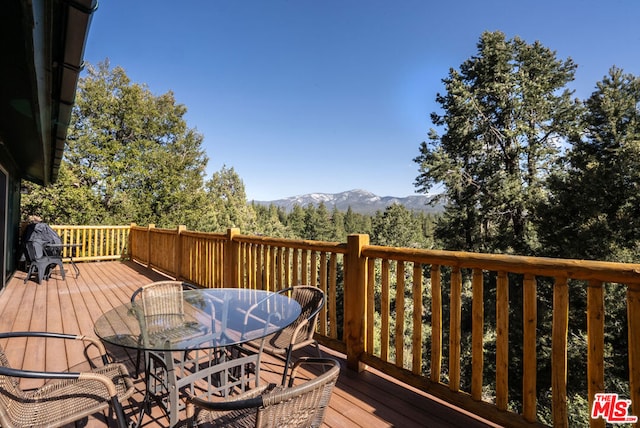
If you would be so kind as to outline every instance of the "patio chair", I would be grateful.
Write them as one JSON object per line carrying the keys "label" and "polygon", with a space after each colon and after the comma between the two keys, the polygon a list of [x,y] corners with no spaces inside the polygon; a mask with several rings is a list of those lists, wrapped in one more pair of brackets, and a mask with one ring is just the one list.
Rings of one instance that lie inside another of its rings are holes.
{"label": "patio chair", "polygon": [[291,358],[292,352],[303,348],[309,345],[315,345],[319,357],[322,357],[319,345],[314,336],[320,311],[325,303],[325,296],[323,291],[316,287],[305,285],[299,285],[279,291],[282,294],[290,294],[290,297],[298,302],[302,308],[301,313],[297,319],[290,325],[279,332],[248,343],[251,347],[260,348],[260,352],[264,352],[285,360],[282,382],[284,386],[291,363]]}
{"label": "patio chair", "polygon": [[[316,358],[302,357],[294,364],[288,386],[271,384],[251,390],[231,400],[223,401],[210,401],[195,397],[188,397],[186,413],[190,426],[225,427],[243,427],[278,428],[282,427],[293,428],[320,427],[323,422],[326,409],[329,403],[332,391],[338,377],[340,369],[339,362],[332,358]],[[324,373],[303,383],[295,382],[300,368],[309,365],[318,365],[331,366]]]}
{"label": "patio chair", "polygon": [[[168,280],[154,282],[138,288],[131,296],[132,305],[141,305],[144,319],[142,321],[146,323],[148,332],[151,331],[153,336],[153,324],[157,324],[157,329],[156,333],[165,336],[173,330],[179,330],[192,327],[185,325],[184,310],[183,291],[197,289],[197,286],[185,282]],[[138,348],[136,360],[136,370],[135,377],[139,375],[141,351]]]}
{"label": "patio chair", "polygon": [[[0,346],[0,426],[5,427],[56,427],[68,424],[109,408],[109,420],[115,412],[118,427],[123,428],[128,426],[121,404],[135,392],[133,384],[125,366],[119,363],[109,363],[104,346],[99,340],[87,336],[44,332],[15,332],[13,333],[0,333],[0,339],[15,337],[40,337],[84,341],[96,347],[100,352],[103,365],[84,372],[55,372],[18,370],[10,367],[4,350]],[[34,378],[50,380],[40,388],[25,391],[20,388],[20,378]]]}
{"label": "patio chair", "polygon": [[32,242],[26,242],[25,247],[27,254],[27,261],[28,265],[27,274],[24,283],[26,284],[31,277],[33,275],[37,273],[38,279],[37,283],[40,285],[43,279],[49,280],[52,270],[57,266],[59,266],[63,281],[65,278],[65,272],[63,266],[62,258],[59,251],[49,249],[45,247],[40,256],[37,255],[38,251],[35,244]]}

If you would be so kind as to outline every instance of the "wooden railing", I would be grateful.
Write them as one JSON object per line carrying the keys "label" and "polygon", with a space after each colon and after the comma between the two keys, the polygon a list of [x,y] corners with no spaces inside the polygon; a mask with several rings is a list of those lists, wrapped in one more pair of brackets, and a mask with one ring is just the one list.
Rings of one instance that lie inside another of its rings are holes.
{"label": "wooden railing", "polygon": [[[569,427],[568,382],[569,377],[586,377],[589,407],[596,393],[617,393],[632,401],[631,414],[640,415],[640,265],[372,246],[367,235],[351,235],[346,243],[293,240],[244,235],[232,228],[225,234],[191,232],[182,227],[170,230],[131,225],[129,255],[134,260],[178,278],[206,287],[244,287],[277,290],[296,284],[312,284],[324,289],[328,299],[316,335],[322,343],[346,354],[349,367],[358,371],[368,365],[483,417],[506,426],[540,426],[537,415],[541,408],[538,398],[539,386],[549,385],[553,426]],[[620,328],[627,328],[627,342],[619,352],[627,354],[628,389],[605,391],[605,349],[622,344],[606,342],[606,291],[624,291],[627,310],[626,320],[617,320]],[[578,373],[568,362],[570,313],[585,325],[584,363],[587,373]],[[540,379],[540,368],[551,366],[550,379]],[[592,427],[605,427],[604,419],[590,420]],[[521,393],[510,396],[514,383],[521,387]]]}
{"label": "wooden railing", "polygon": [[110,260],[119,259],[127,255],[127,247],[129,240],[129,226],[69,226],[51,225],[61,238],[63,244],[76,244],[78,247],[73,249],[69,248],[63,248],[63,257],[66,258],[72,255],[71,251],[75,251],[74,261],[89,261]]}

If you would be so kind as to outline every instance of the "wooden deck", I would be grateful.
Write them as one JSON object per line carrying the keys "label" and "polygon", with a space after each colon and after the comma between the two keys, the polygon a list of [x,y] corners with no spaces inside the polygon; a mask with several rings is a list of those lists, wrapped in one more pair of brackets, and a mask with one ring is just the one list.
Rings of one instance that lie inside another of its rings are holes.
{"label": "wooden deck", "polygon": [[[33,280],[24,283],[25,273],[19,270],[0,295],[0,331],[46,331],[93,335],[93,322],[104,312],[128,300],[135,289],[150,282],[166,278],[155,272],[131,262],[78,263],[81,274],[76,279],[71,268],[67,270],[66,280],[62,280],[59,272],[55,271],[51,279],[38,286]],[[373,370],[357,373],[345,368],[343,356],[323,348],[325,353],[342,359],[342,370],[325,418],[324,427],[463,427],[467,428],[497,426],[447,404],[425,393],[409,387]],[[69,367],[81,367],[85,358],[80,349],[56,343],[18,340],[1,343],[12,365],[19,368],[38,370],[59,370]],[[158,410],[143,419],[143,427],[157,427],[168,426],[168,419]],[[266,359],[261,372],[267,379],[278,376],[283,364],[273,359]],[[138,401],[142,399],[143,381],[139,378],[135,383],[139,391],[125,410],[129,416],[136,414]],[[122,350],[113,350],[115,356],[127,364],[132,372],[134,356]],[[105,415],[97,415],[86,420],[86,427],[105,427]],[[34,387],[33,381],[28,381],[22,386]]]}

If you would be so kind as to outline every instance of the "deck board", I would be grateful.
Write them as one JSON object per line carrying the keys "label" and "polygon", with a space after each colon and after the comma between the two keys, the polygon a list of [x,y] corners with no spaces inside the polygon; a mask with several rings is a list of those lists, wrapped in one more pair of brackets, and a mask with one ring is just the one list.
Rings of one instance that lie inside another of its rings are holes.
{"label": "deck board", "polygon": [[[78,263],[81,275],[76,278],[73,269],[66,269],[66,279],[62,280],[60,273],[55,271],[50,280],[38,285],[33,279],[24,284],[25,272],[18,271],[4,290],[0,291],[0,331],[33,331],[40,330],[89,335],[93,336],[93,324],[102,313],[126,302],[137,288],[147,283],[167,278],[158,273],[131,262],[108,261],[110,262]],[[323,352],[341,359],[342,370],[323,423],[325,428],[429,427],[442,428],[464,426],[468,428],[496,426],[447,404],[421,391],[415,390],[371,369],[358,373],[347,370],[344,356],[323,347]],[[80,344],[46,339],[46,346],[43,340],[10,339],[1,342],[12,365],[27,369],[42,370],[46,368],[52,370],[69,367],[80,370],[86,363]],[[265,358],[261,366],[261,378],[266,381],[279,382],[283,362],[272,358]],[[113,356],[126,364],[132,374],[135,370],[136,352],[120,348],[108,347]],[[168,419],[155,407],[152,415],[145,415],[143,427],[167,427]],[[139,377],[136,381],[137,393],[125,410],[129,416],[136,414],[144,389],[144,382]],[[86,427],[103,427],[107,424],[105,415],[94,415],[86,421]],[[37,386],[37,381],[25,381],[22,386]],[[293,356],[304,355],[303,350]]]}

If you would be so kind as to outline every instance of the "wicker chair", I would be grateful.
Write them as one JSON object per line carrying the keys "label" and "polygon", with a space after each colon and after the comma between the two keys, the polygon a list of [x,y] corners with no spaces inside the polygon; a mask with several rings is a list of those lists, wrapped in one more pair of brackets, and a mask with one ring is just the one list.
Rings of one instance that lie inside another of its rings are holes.
{"label": "wicker chair", "polygon": [[[164,341],[173,337],[178,338],[190,335],[198,336],[207,333],[202,327],[189,322],[185,314],[184,291],[199,289],[194,285],[180,281],[167,280],[150,283],[138,289],[131,295],[131,302],[133,307],[139,306],[140,310],[136,312],[142,325],[141,330],[145,332],[138,340],[153,342],[160,339]],[[136,378],[139,374],[141,354],[145,353],[145,375],[146,393],[154,397],[168,415],[172,427],[178,422],[178,412],[184,407],[184,403],[177,399],[178,393],[172,390],[171,379],[176,376],[190,376],[185,373],[186,366],[192,366],[190,370],[195,371],[199,365],[203,363],[202,359],[215,360],[215,349],[204,355],[197,350],[192,352],[185,351],[179,356],[169,351],[140,350],[148,347],[144,346],[138,348],[136,366]],[[208,310],[215,310],[212,306],[208,304]],[[208,314],[213,318],[213,314]]]}
{"label": "wicker chair", "polygon": [[[15,337],[39,337],[85,341],[98,348],[101,354],[103,366],[97,367],[87,372],[47,372],[19,370],[10,367],[4,351],[0,346],[0,426],[5,427],[58,427],[79,420],[108,408],[115,413],[118,426],[124,428],[127,424],[122,405],[134,392],[133,384],[125,366],[118,363],[108,363],[105,348],[99,340],[86,336],[44,332],[16,332],[14,333],[0,333],[0,339]],[[43,386],[34,390],[23,391],[20,387],[19,378],[34,378],[50,380]]]}
{"label": "wicker chair", "polygon": [[[146,285],[137,289],[131,296],[131,301],[133,305],[141,305],[144,316],[144,321],[147,325],[147,331],[153,335],[153,324],[157,325],[157,334],[167,335],[172,329],[179,330],[193,327],[185,326],[184,311],[184,303],[182,294],[183,290],[187,290],[198,289],[195,285],[179,281],[158,281]],[[139,376],[141,351],[139,349],[137,353],[135,377]]]}
{"label": "wicker chair", "polygon": [[[339,362],[332,358],[316,358],[302,357],[293,366],[288,387],[272,384],[252,390],[230,401],[221,401],[213,402],[190,396],[187,403],[187,416],[190,426],[230,427],[290,428],[299,427],[320,427],[323,423],[325,412],[340,371]],[[299,385],[295,385],[296,376],[300,367],[312,364],[330,366],[328,370],[318,376]]]}
{"label": "wicker chair", "polygon": [[319,313],[325,303],[325,296],[322,290],[314,286],[300,285],[278,291],[282,294],[290,294],[292,299],[296,300],[300,304],[302,309],[299,317],[290,325],[277,333],[265,337],[261,339],[252,341],[247,344],[252,347],[260,349],[260,352],[265,352],[274,356],[284,359],[285,365],[282,380],[282,385],[285,384],[291,363],[291,358],[292,352],[310,345],[315,345],[319,357],[322,357],[318,342],[314,339]]}

